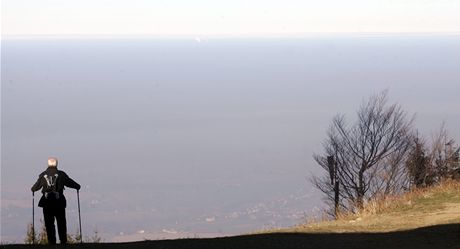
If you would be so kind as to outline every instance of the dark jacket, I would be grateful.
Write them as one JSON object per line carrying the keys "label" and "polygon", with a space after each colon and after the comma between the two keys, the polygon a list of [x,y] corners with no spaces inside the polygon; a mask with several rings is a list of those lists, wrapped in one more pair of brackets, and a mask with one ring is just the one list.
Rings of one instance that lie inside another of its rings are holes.
{"label": "dark jacket", "polygon": [[79,190],[81,186],[73,180],[63,171],[59,170],[55,167],[48,167],[45,171],[40,174],[38,179],[31,189],[33,192],[37,191],[41,189],[43,195],[40,200],[38,206],[41,207],[49,207],[53,206],[66,208],[66,200],[63,193],[66,186],[72,188]]}

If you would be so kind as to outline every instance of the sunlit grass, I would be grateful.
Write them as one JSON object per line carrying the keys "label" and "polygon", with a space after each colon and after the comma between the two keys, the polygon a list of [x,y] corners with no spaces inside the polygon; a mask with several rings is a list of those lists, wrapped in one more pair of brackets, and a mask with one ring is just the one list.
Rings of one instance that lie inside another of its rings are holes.
{"label": "sunlit grass", "polygon": [[416,189],[403,194],[399,196],[389,196],[367,202],[363,210],[358,213],[340,213],[337,220],[327,220],[323,217],[312,219],[301,225],[288,229],[279,229],[274,232],[384,232],[410,229],[437,224],[444,224],[460,222],[460,218],[457,211],[452,211],[452,208],[460,207],[460,181],[447,181],[436,186],[428,188]]}

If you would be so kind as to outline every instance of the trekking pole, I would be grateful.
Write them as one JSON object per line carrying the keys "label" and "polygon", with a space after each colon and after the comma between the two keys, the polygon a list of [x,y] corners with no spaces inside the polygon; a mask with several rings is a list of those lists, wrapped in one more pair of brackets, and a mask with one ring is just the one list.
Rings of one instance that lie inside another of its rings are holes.
{"label": "trekking pole", "polygon": [[35,233],[34,218],[34,192],[32,192],[32,197],[33,195],[32,202],[32,244],[35,244]]}
{"label": "trekking pole", "polygon": [[82,236],[83,238],[82,233],[81,219],[80,206],[79,191],[80,190],[77,190],[77,194],[78,206],[79,222],[80,236],[80,243],[83,243]]}

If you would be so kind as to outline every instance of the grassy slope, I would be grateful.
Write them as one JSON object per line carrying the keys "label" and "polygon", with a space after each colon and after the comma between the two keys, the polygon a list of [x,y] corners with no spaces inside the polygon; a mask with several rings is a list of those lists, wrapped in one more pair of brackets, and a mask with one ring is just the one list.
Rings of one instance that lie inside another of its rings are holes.
{"label": "grassy slope", "polygon": [[382,232],[399,231],[443,224],[460,224],[460,182],[449,182],[442,185],[428,189],[420,190],[405,194],[405,195],[369,203],[364,211],[358,215],[344,215],[337,221],[322,222],[303,225],[290,229],[284,229],[283,232]]}
{"label": "grassy slope", "polygon": [[[360,249],[358,248],[369,249],[415,248],[419,249],[432,248],[439,248],[460,249],[460,183],[448,183],[439,187],[410,193],[402,197],[388,199],[383,201],[371,203],[361,215],[345,215],[339,220],[303,225],[293,228],[267,232],[259,234],[210,239],[190,239],[136,242],[132,243],[111,243],[70,245],[66,248],[97,249],[138,249],[151,248],[174,249],[179,248],[202,249],[210,248],[223,249],[240,248],[257,249],[284,248],[282,249],[310,248],[319,249],[323,248]],[[9,245],[3,247],[19,249],[33,247],[24,245]],[[36,248],[49,248],[42,246],[36,246]]]}

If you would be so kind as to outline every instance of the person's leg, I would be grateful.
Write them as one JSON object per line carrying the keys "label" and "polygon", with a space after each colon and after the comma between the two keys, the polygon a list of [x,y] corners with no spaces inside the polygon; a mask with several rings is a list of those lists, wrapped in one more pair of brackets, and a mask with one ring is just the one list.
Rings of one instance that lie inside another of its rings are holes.
{"label": "person's leg", "polygon": [[47,234],[48,242],[51,245],[57,244],[56,243],[55,227],[54,222],[55,217],[54,215],[54,211],[52,208],[46,207],[42,209],[44,210],[43,211],[45,224],[45,226]]}
{"label": "person's leg", "polygon": [[59,237],[60,241],[60,244],[66,244],[67,242],[67,232],[66,223],[65,208],[57,208],[56,215],[57,224]]}

